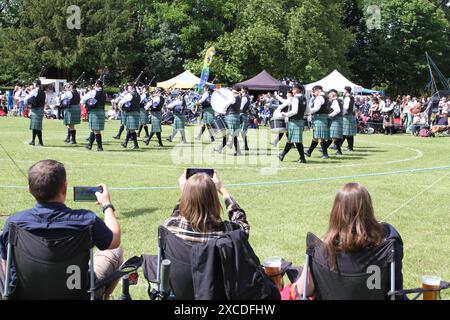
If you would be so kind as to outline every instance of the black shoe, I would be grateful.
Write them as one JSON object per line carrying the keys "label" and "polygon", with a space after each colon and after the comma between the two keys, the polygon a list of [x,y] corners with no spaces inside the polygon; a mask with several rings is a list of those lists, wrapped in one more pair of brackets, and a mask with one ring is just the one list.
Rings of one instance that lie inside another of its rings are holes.
{"label": "black shoe", "polygon": [[343,156],[342,152],[337,152],[336,155],[339,156]]}
{"label": "black shoe", "polygon": [[249,150],[248,146],[245,146],[245,151],[249,151]]}
{"label": "black shoe", "polygon": [[322,159],[329,159],[329,156],[328,155],[324,155],[323,154]]}
{"label": "black shoe", "polygon": [[88,141],[90,140],[90,139],[89,137],[84,140]]}
{"label": "black shoe", "polygon": [[306,164],[307,163],[306,160],[302,159],[304,160],[301,159],[297,161],[297,163],[302,164]]}
{"label": "black shoe", "polygon": [[337,147],[334,145],[330,147],[330,149],[335,150],[337,150]]}
{"label": "black shoe", "polygon": [[283,162],[284,160],[285,155],[281,153],[277,156],[280,161]]}
{"label": "black shoe", "polygon": [[211,140],[210,138],[211,142],[215,142],[215,138],[211,136]]}
{"label": "black shoe", "polygon": [[33,141],[31,141],[30,140],[29,145],[34,146],[35,146],[35,142]]}
{"label": "black shoe", "polygon": [[64,143],[69,144],[70,142],[70,138],[69,140],[68,138],[64,140]]}
{"label": "black shoe", "polygon": [[242,153],[238,152],[240,153],[234,153],[234,156],[242,156]]}
{"label": "black shoe", "polygon": [[121,145],[123,148],[127,148],[127,143],[126,145],[123,141],[123,143],[121,143]]}
{"label": "black shoe", "polygon": [[104,151],[102,147],[97,147],[97,152],[103,152]]}
{"label": "black shoe", "polygon": [[148,139],[144,140],[143,139],[143,143],[148,146],[150,142],[150,140]]}
{"label": "black shoe", "polygon": [[77,144],[76,141],[71,141],[70,144],[75,145]]}
{"label": "black shoe", "polygon": [[38,143],[38,146],[43,147],[45,145],[42,143]]}
{"label": "black shoe", "polygon": [[92,146],[88,145],[86,145],[85,148],[89,150],[92,150]]}
{"label": "black shoe", "polygon": [[120,140],[120,136],[113,136],[113,139]]}
{"label": "black shoe", "polygon": [[307,157],[311,157],[311,154],[309,150],[305,152],[305,154]]}
{"label": "black shoe", "polygon": [[172,138],[170,137],[169,137],[165,139],[169,142],[172,142]]}
{"label": "black shoe", "polygon": [[134,146],[133,145],[132,150],[138,150],[139,148],[139,146]]}

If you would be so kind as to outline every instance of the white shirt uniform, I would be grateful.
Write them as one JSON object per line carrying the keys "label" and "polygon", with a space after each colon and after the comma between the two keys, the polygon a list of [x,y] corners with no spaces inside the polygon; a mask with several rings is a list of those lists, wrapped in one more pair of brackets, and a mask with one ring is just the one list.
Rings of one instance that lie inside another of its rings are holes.
{"label": "white shirt uniform", "polygon": [[311,110],[311,114],[313,114],[317,113],[325,102],[324,95],[323,93],[315,98],[313,108]]}
{"label": "white shirt uniform", "polygon": [[28,104],[28,100],[33,97],[37,97],[39,88],[34,88],[29,94],[25,96],[23,100],[26,103],[24,104]]}
{"label": "white shirt uniform", "polygon": [[121,109],[123,105],[128,102],[132,102],[130,101],[134,98],[133,97],[130,92],[129,92],[125,94],[124,97],[120,100],[118,104]]}
{"label": "white shirt uniform", "polygon": [[[299,113],[299,100],[296,98],[300,98],[303,97],[303,94],[296,94],[292,100],[292,105],[291,109],[287,114],[286,112],[286,117],[289,118]],[[311,112],[309,108],[308,103],[306,106],[305,115],[309,114]]]}
{"label": "white shirt uniform", "polygon": [[341,111],[341,109],[337,98],[332,102],[331,107],[332,111],[329,115],[330,118],[333,118],[338,115]]}

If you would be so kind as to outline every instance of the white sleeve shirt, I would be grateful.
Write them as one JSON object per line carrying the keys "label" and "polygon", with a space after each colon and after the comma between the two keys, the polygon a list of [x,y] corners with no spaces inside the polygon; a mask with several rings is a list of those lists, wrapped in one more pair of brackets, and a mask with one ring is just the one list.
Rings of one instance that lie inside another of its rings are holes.
{"label": "white sleeve shirt", "polygon": [[314,101],[314,105],[312,109],[310,110],[311,112],[311,114],[313,114],[317,113],[325,102],[324,96],[320,95],[316,97]]}
{"label": "white sleeve shirt", "polygon": [[207,92],[204,92],[201,98],[198,102],[200,104],[201,104],[207,100],[209,96],[209,92],[205,91]]}
{"label": "white sleeve shirt", "polygon": [[71,91],[67,91],[63,93],[60,98],[60,101],[67,100],[71,100],[73,97],[73,95]]}
{"label": "white sleeve shirt", "polygon": [[332,103],[331,105],[332,113],[328,116],[331,118],[335,117],[337,115],[341,112],[340,107],[338,100],[339,99],[335,99]]}
{"label": "white sleeve shirt", "polygon": [[181,101],[183,100],[177,99],[176,100],[170,103],[167,107],[169,109],[173,109],[178,106],[181,106],[183,102]]}
{"label": "white sleeve shirt", "polygon": [[91,90],[82,97],[81,100],[82,103],[86,103],[87,100],[95,98],[96,94],[96,90]]}
{"label": "white sleeve shirt", "polygon": [[127,93],[119,102],[119,107],[122,107],[125,103],[130,102],[133,98],[134,97],[130,94],[132,93]]}
{"label": "white sleeve shirt", "polygon": [[37,97],[38,93],[38,88],[34,88],[25,98],[24,100],[26,104],[27,102],[28,104],[28,100],[32,97]]}
{"label": "white sleeve shirt", "polygon": [[240,110],[242,111],[244,107],[247,103],[248,101],[248,99],[245,95],[241,100],[241,105]]}
{"label": "white sleeve shirt", "polygon": [[160,97],[161,96],[154,96],[152,100],[152,108],[154,108],[159,105],[161,100]]}
{"label": "white sleeve shirt", "polygon": [[343,109],[345,113],[346,112],[347,112],[350,106],[351,98],[348,96],[344,97]]}

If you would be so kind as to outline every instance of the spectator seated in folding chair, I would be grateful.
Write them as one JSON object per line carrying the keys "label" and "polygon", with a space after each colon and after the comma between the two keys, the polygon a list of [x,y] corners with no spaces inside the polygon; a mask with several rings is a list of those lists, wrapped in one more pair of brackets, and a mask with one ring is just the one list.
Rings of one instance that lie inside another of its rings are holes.
{"label": "spectator seated in folding chair", "polygon": [[[5,224],[0,240],[0,249],[2,264],[0,271],[0,278],[3,283],[2,293],[5,298],[26,299],[78,299],[90,297],[85,289],[93,289],[94,272],[97,281],[101,281],[112,275],[122,263],[123,253],[120,247],[120,230],[106,185],[101,185],[103,189],[102,193],[96,192],[97,202],[102,205],[105,216],[105,223],[93,212],[86,210],[73,210],[65,206],[67,191],[66,171],[62,163],[52,160],[43,160],[32,166],[28,171],[29,190],[37,201],[36,207],[10,216]],[[108,297],[114,291],[118,278],[95,292],[96,298]],[[87,274],[90,259],[90,282],[84,281]],[[97,251],[94,256],[91,249],[94,245],[102,251]],[[70,291],[72,285],[75,288],[81,291]]]}
{"label": "spectator seated in folding chair", "polygon": [[[307,237],[307,253],[305,266],[300,277],[295,284],[297,296],[303,298],[312,297],[316,299],[335,300],[395,299],[395,295],[389,295],[394,291],[403,289],[402,265],[403,251],[403,242],[397,231],[389,224],[380,224],[375,220],[371,198],[365,187],[355,183],[349,183],[339,190],[336,196],[330,218],[329,228],[322,240],[309,233]],[[404,298],[401,294],[398,298]]]}
{"label": "spectator seated in folding chair", "polygon": [[433,137],[439,135],[445,135],[449,134],[450,128],[449,121],[448,112],[437,116],[436,121],[436,125],[432,126],[431,131],[431,133]]}
{"label": "spectator seated in folding chair", "polygon": [[[164,277],[160,272],[163,261],[170,261],[169,285],[171,294],[174,298],[181,300],[264,299],[274,298],[279,300],[279,292],[272,281],[265,274],[256,256],[248,243],[248,235],[249,227],[245,213],[230,195],[215,173],[212,179],[207,173],[199,173],[187,178],[185,173],[178,179],[183,196],[170,217],[158,231],[158,258],[151,256],[144,256],[144,273],[148,281],[162,285]],[[229,221],[223,221],[220,216],[221,207],[217,193],[222,195],[227,206]],[[167,299],[167,290],[158,290],[164,292]],[[148,292],[155,299],[155,293]]]}

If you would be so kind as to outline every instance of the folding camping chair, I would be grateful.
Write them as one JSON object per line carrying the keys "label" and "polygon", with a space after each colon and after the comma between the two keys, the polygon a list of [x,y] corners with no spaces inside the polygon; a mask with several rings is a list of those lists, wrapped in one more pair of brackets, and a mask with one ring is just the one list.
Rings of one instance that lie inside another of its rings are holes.
{"label": "folding camping chair", "polygon": [[[75,235],[57,239],[49,239],[37,236],[21,228],[15,224],[11,224],[9,234],[7,248],[7,257],[3,295],[3,299],[36,300],[64,300],[69,299],[80,300],[95,299],[93,261],[93,250],[92,231],[90,227],[84,229]],[[12,267],[16,276],[15,287],[11,292],[10,284]]]}
{"label": "folding camping chair", "polygon": [[[87,227],[74,235],[58,239],[51,239],[38,236],[11,223],[8,240],[6,270],[2,295],[3,299],[32,300],[84,300],[89,299],[94,300],[96,291],[111,284],[115,280],[122,277],[124,281],[142,265],[142,258],[134,257],[123,263],[119,269],[106,278],[96,282],[94,270],[92,232],[91,227]],[[13,267],[15,271],[15,286],[13,291],[9,285]],[[123,286],[121,300],[131,299],[130,294],[126,295],[128,287]]]}
{"label": "folding camping chair", "polygon": [[[388,299],[395,300],[395,294],[390,294],[395,292],[395,262],[394,258],[395,252],[394,247],[395,239],[388,240],[376,247],[370,247],[355,253],[339,253],[337,256],[337,263],[336,268],[331,268],[329,261],[321,240],[311,233],[308,233],[307,238],[306,262],[305,263],[306,273],[310,271],[315,287],[315,298],[321,300],[383,300]],[[305,278],[303,300],[307,299],[306,295],[308,283],[308,277]]]}

